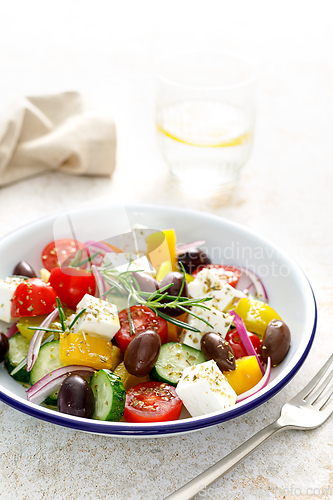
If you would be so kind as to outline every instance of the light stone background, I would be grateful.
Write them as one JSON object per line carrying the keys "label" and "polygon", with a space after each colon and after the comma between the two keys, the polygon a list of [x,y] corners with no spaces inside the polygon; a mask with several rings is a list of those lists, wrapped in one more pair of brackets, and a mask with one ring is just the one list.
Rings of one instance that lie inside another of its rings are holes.
{"label": "light stone background", "polygon": [[[2,3],[0,11],[0,102],[5,103],[11,95],[74,89],[88,91],[103,108],[112,110],[117,124],[118,138],[117,169],[112,179],[75,178],[57,174],[49,174],[0,189],[0,236],[28,221],[101,195],[108,195],[112,202],[148,202],[193,207],[229,218],[264,234],[290,253],[304,269],[314,287],[319,309],[319,324],[313,348],[303,367],[287,387],[263,406],[234,421],[192,434],[164,439],[130,440],[88,435],[52,425],[22,414],[0,403],[0,500],[29,499],[71,499],[159,500],[211,465],[277,417],[281,406],[314,375],[332,351],[333,311],[333,224],[333,56],[332,5],[330,1],[258,1],[155,1],[95,2],[72,0],[52,2],[21,1]],[[190,46],[207,46],[242,50],[256,59],[260,69],[259,75],[255,147],[234,195],[228,199],[202,200],[180,194],[168,180],[167,171],[156,147],[153,112],[153,61],[156,55]],[[310,487],[321,498],[333,498],[322,494],[322,488],[333,488],[332,439],[333,419],[313,432],[290,431],[273,438],[243,463],[212,487],[205,497],[212,499],[239,499],[310,498]]]}

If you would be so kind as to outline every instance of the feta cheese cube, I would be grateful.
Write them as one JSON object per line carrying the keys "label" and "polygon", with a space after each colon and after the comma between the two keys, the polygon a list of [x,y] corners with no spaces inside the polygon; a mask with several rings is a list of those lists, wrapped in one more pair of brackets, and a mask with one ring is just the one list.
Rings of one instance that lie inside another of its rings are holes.
{"label": "feta cheese cube", "polygon": [[85,332],[93,336],[100,337],[107,340],[111,340],[119,329],[120,328],[120,324],[116,306],[101,299],[92,296],[88,294],[86,294],[79,303],[76,310],[77,314],[84,309],[86,310],[74,325],[71,331],[73,333]]}
{"label": "feta cheese cube", "polygon": [[223,280],[219,278],[218,274],[211,269],[204,268],[197,274],[195,279],[190,283],[188,285],[188,290],[191,297],[195,298],[212,297],[212,301],[206,304],[210,307],[218,309],[220,311],[224,311],[230,303],[237,295],[234,288]]}
{"label": "feta cheese cube", "polygon": [[15,277],[8,277],[4,280],[0,280],[0,320],[9,323],[10,323],[16,320],[11,317],[11,303],[14,293],[16,289],[19,284],[25,281],[23,278]]}
{"label": "feta cheese cube", "polygon": [[155,270],[145,256],[139,257],[134,253],[107,253],[104,258],[104,265],[108,266],[115,269],[120,272],[132,271],[134,272],[140,271],[144,272],[153,276],[155,275]]}
{"label": "feta cheese cube", "polygon": [[215,331],[213,332],[220,334],[224,339],[234,318],[230,314],[222,312],[214,308],[212,308],[208,311],[195,306],[192,310],[198,316],[209,322],[213,327],[213,328],[196,318],[190,315],[188,323],[192,326],[201,331],[198,333],[186,330],[182,333],[181,342],[194,348],[200,350],[201,348],[201,338],[205,333]]}
{"label": "feta cheese cube", "polygon": [[182,400],[184,405],[191,415],[195,417],[226,409],[235,404],[237,395],[228,382],[226,378],[220,370],[214,360],[188,367],[184,370],[181,378],[176,388],[176,392]]}

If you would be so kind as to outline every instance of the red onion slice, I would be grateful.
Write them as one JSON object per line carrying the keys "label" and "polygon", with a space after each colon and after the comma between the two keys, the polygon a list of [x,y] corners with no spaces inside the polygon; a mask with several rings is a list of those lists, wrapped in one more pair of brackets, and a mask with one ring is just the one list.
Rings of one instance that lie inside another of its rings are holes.
{"label": "red onion slice", "polygon": [[14,336],[19,331],[17,327],[17,323],[14,323],[8,330],[5,334],[7,338],[10,338]]}
{"label": "red onion slice", "polygon": [[263,377],[258,383],[258,384],[251,389],[236,397],[236,403],[240,402],[255,394],[261,390],[265,387],[266,387],[269,381],[271,373],[271,359],[269,356],[265,373]]}
{"label": "red onion slice", "polygon": [[[28,350],[27,359],[27,371],[31,371],[32,368],[37,358],[45,331],[40,330],[36,330],[30,342]],[[40,327],[46,328],[56,319],[59,314],[58,308],[50,313],[41,324]]]}
{"label": "red onion slice", "polygon": [[47,397],[60,388],[62,383],[69,374],[75,373],[84,377],[87,376],[92,376],[96,370],[90,367],[83,366],[77,365],[68,365],[60,368],[48,374],[42,378],[31,387],[29,389],[27,392],[27,400],[33,403],[38,404],[44,401]]}
{"label": "red onion slice", "polygon": [[233,318],[234,324],[240,337],[246,351],[249,356],[253,356],[253,354],[256,358],[262,373],[264,376],[265,372],[264,369],[252,344],[247,333],[244,323],[242,319],[234,310],[230,310],[229,313]]}
{"label": "red onion slice", "polygon": [[194,242],[183,245],[176,248],[176,255],[180,255],[192,249],[198,248],[206,243],[204,240],[200,240],[202,241],[194,241]]}
{"label": "red onion slice", "polygon": [[87,247],[93,247],[97,249],[98,250],[102,250],[103,252],[110,253],[114,253],[114,250],[109,246],[102,242],[90,241],[88,241],[83,244]]}
{"label": "red onion slice", "polygon": [[254,286],[255,293],[258,298],[266,302],[268,301],[268,297],[267,293],[263,284],[257,275],[248,269],[240,266],[236,266],[242,273],[236,288],[242,290],[246,293]]}
{"label": "red onion slice", "polygon": [[96,265],[93,264],[91,267],[95,278],[99,296],[102,300],[106,300],[106,296],[104,295],[106,291],[106,288],[104,280],[101,275]]}

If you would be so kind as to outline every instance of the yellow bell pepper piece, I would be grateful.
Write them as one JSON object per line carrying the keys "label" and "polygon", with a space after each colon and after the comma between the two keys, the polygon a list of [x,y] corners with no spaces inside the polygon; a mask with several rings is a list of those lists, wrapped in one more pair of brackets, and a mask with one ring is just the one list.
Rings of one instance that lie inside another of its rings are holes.
{"label": "yellow bell pepper piece", "polygon": [[191,275],[187,273],[185,275],[186,280],[188,284],[192,282],[194,279],[195,278]]}
{"label": "yellow bell pepper piece", "polygon": [[156,276],[157,281],[162,281],[165,276],[172,271],[172,266],[171,261],[166,261],[161,264],[158,272]]}
{"label": "yellow bell pepper piece", "polygon": [[47,269],[43,268],[41,269],[40,270],[40,275],[41,279],[47,283],[49,280],[51,274]]}
{"label": "yellow bell pepper piece", "polygon": [[104,368],[112,370],[120,363],[122,356],[120,349],[112,344],[110,341],[79,332],[80,333],[62,333],[60,336],[60,359],[64,365],[72,365],[70,364],[88,366],[99,370]]}
{"label": "yellow bell pepper piece", "polygon": [[278,319],[281,320],[280,316],[267,304],[258,300],[246,298],[242,298],[238,303],[236,308],[234,309],[237,314],[243,319],[246,329],[251,332],[256,333],[261,340],[265,333],[268,323],[274,319]]}
{"label": "yellow bell pepper piece", "polygon": [[176,244],[176,235],[174,230],[170,229],[154,233],[149,236],[147,242],[147,256],[155,270],[157,276],[159,276],[159,272],[162,265],[166,266],[165,262],[166,263],[170,263],[171,267],[171,271],[177,271]]}
{"label": "yellow bell pepper piece", "polygon": [[119,364],[123,361],[123,357],[124,357],[123,353],[119,347],[114,345],[112,345],[112,366],[111,370],[114,371]]}
{"label": "yellow bell pepper piece", "polygon": [[[30,341],[36,330],[30,330],[29,327],[36,327],[40,326],[42,322],[48,315],[38,315],[40,316],[26,317],[21,317],[17,323],[17,327],[19,331],[23,337]],[[57,318],[51,323],[50,328],[57,329],[61,332],[61,324],[59,318]],[[67,318],[68,317],[75,313],[73,310],[67,307],[64,307],[64,311]],[[44,338],[46,338],[52,334],[52,332],[44,332]],[[56,341],[59,337],[58,334],[54,333]]]}
{"label": "yellow bell pepper piece", "polygon": [[260,381],[262,377],[262,373],[257,360],[255,356],[245,356],[247,357],[240,358],[236,360],[236,369],[232,371],[225,371],[223,372],[232,388],[233,388],[237,395],[239,395],[251,389]]}
{"label": "yellow bell pepper piece", "polygon": [[121,362],[114,371],[115,374],[120,377],[126,391],[127,391],[132,387],[138,384],[143,382],[147,382],[149,380],[149,376],[147,375],[144,377],[140,377],[140,378],[130,374],[127,370],[124,364],[124,362]]}

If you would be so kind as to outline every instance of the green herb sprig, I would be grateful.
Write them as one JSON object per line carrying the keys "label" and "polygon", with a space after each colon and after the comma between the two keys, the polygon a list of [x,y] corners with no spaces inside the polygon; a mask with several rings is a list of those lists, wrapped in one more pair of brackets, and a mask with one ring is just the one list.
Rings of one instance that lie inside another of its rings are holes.
{"label": "green herb sprig", "polygon": [[59,298],[57,297],[56,299],[57,303],[57,307],[59,312],[59,316],[61,325],[61,329],[57,329],[45,327],[31,326],[27,328],[30,330],[34,330],[45,331],[55,333],[64,333],[67,331],[71,330],[71,329],[78,320],[82,314],[87,310],[85,309],[81,310],[74,318],[68,328],[66,321],[66,316],[65,314]]}
{"label": "green herb sprig", "polygon": [[135,303],[147,306],[158,316],[177,326],[199,334],[200,330],[167,314],[164,309],[180,309],[185,312],[198,319],[213,329],[211,324],[191,311],[190,307],[198,307],[204,310],[210,310],[210,308],[205,304],[213,299],[210,297],[195,299],[181,296],[185,285],[185,269],[180,262],[183,274],[182,284],[178,295],[174,296],[168,295],[167,290],[174,284],[171,283],[152,293],[141,291],[138,283],[130,270],[120,272],[109,266],[105,266],[98,269],[102,277],[111,288],[102,295],[107,295],[115,289],[128,296],[128,313],[131,335],[134,335],[133,324],[130,313],[130,300],[133,299]]}

